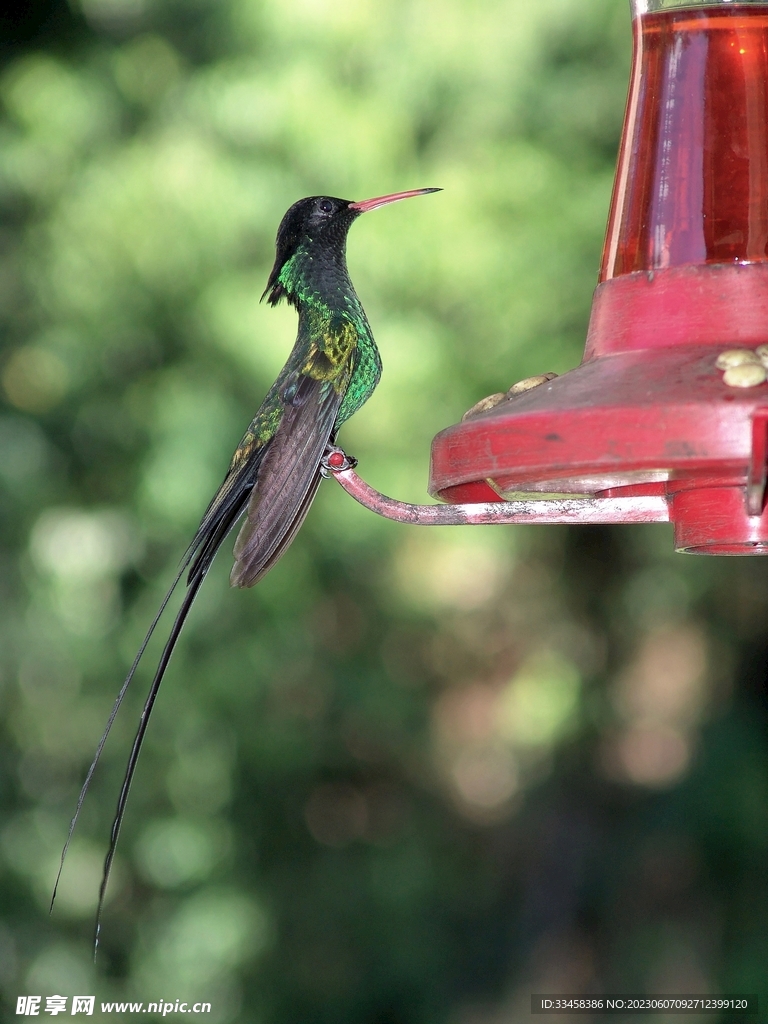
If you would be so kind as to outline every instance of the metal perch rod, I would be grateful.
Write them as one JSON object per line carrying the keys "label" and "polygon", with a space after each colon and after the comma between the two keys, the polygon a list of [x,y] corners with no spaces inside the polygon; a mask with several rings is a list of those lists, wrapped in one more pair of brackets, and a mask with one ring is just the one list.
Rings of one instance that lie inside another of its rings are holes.
{"label": "metal perch rod", "polygon": [[395,521],[423,526],[557,524],[616,524],[669,522],[669,511],[666,499],[660,496],[597,498],[556,498],[456,504],[416,505],[399,501],[382,494],[363,481],[353,469],[358,464],[339,447],[329,446],[320,465],[324,476],[333,476],[344,490],[365,507],[379,515]]}

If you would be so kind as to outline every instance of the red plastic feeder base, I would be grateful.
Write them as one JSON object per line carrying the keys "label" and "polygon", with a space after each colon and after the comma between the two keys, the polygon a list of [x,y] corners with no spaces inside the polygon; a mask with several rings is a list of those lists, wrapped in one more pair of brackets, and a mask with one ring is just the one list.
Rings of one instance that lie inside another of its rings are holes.
{"label": "red plastic feeder base", "polygon": [[442,431],[433,442],[429,493],[449,502],[474,502],[562,494],[598,497],[666,496],[678,551],[717,554],[768,554],[768,513],[764,511],[768,425],[768,385],[729,387],[715,361],[723,350],[754,347],[768,342],[768,264],[696,266],[629,274],[603,283],[596,290],[584,363],[560,377],[511,398],[487,412]]}

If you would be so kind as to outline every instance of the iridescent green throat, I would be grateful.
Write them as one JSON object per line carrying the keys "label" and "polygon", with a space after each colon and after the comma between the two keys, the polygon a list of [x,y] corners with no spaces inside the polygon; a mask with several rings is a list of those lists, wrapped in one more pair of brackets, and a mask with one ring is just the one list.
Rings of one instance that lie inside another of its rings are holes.
{"label": "iridescent green throat", "polygon": [[326,250],[317,251],[307,246],[301,246],[280,271],[278,282],[285,290],[287,299],[297,308],[299,315],[298,342],[323,344],[323,338],[329,336],[340,321],[351,324],[357,338],[352,360],[352,371],[336,420],[336,427],[340,426],[366,402],[379,382],[382,368],[380,356],[363,308],[348,274],[344,250],[330,253]]}

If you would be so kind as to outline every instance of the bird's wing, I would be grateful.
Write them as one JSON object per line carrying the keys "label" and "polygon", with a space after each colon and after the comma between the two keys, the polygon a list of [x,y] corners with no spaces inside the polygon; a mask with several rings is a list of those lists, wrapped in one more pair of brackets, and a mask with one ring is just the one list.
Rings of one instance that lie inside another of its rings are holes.
{"label": "bird's wing", "polygon": [[333,432],[336,419],[352,370],[358,335],[349,321],[340,321],[329,326],[317,343],[313,344],[295,383],[284,389],[286,400],[283,415],[258,470],[257,482],[251,494],[246,518],[234,547],[235,562],[230,579],[233,586],[252,587],[275,563],[290,543],[309,509],[320,481],[319,463]]}
{"label": "bird's wing", "polygon": [[234,454],[228,473],[205,513],[185,556],[185,562],[192,562],[187,581],[189,586],[201,572],[206,573],[222,542],[244,511],[270,444],[269,440],[262,442],[249,430]]}

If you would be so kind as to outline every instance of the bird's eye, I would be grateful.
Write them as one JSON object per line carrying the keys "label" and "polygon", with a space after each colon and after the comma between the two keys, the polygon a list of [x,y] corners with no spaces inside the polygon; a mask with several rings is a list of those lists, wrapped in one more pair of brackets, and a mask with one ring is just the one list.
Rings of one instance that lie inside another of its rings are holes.
{"label": "bird's eye", "polygon": [[333,204],[327,200],[323,200],[319,205],[320,210],[325,213],[331,213],[333,209]]}

